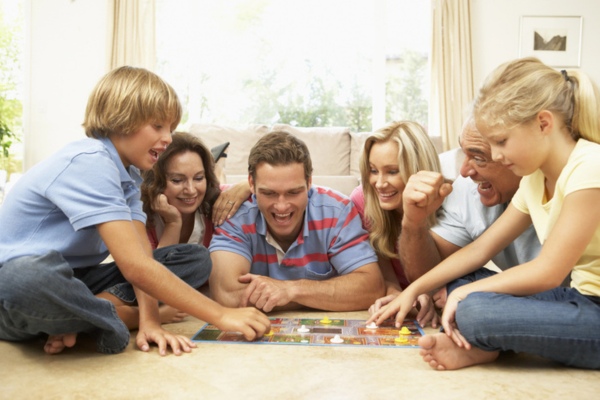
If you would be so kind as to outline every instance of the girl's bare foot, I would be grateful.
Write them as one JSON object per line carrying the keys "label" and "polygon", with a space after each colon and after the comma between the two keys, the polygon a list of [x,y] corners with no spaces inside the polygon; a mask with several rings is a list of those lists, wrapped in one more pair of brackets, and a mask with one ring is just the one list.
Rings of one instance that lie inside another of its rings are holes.
{"label": "girl's bare foot", "polygon": [[70,348],[75,345],[76,341],[77,333],[70,333],[72,334],[49,335],[48,339],[44,347],[44,351],[48,354],[57,354],[63,351],[66,347]]}
{"label": "girl's bare foot", "polygon": [[424,361],[428,363],[433,368],[439,370],[453,370],[462,368],[473,365],[492,362],[498,357],[499,351],[486,351],[473,347],[467,350],[463,347],[459,347],[444,333],[439,333],[434,335],[427,335],[420,338],[418,343],[421,348],[420,353]]}
{"label": "girl's bare foot", "polygon": [[184,318],[188,316],[188,314],[167,305],[161,305],[159,308],[159,312],[160,322],[164,324],[181,322]]}

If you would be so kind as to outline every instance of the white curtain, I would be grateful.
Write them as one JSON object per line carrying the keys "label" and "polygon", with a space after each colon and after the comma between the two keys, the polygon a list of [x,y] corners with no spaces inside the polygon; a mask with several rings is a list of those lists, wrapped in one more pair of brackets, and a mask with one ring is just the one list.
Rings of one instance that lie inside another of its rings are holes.
{"label": "white curtain", "polygon": [[444,151],[458,146],[458,138],[463,122],[467,115],[469,106],[474,96],[471,45],[470,0],[432,0],[433,16],[431,71],[431,94],[432,104],[429,124],[431,133],[438,132],[442,138]]}
{"label": "white curtain", "polygon": [[112,24],[111,35],[110,69],[125,65],[141,67],[154,71],[156,63],[155,15],[155,0],[112,0]]}

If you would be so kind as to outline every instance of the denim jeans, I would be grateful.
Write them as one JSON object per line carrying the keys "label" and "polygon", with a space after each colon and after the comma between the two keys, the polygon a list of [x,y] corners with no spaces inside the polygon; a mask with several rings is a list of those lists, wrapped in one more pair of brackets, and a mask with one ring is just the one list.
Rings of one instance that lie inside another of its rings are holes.
{"label": "denim jeans", "polygon": [[[457,326],[464,337],[474,346],[487,351],[505,351],[509,350],[534,354],[574,367],[600,369],[600,304],[597,297],[583,295],[573,288],[558,287],[535,295],[523,297],[487,292],[478,292],[472,293],[459,303],[456,314]],[[448,292],[461,285],[491,275],[486,271],[477,271],[448,285]]]}
{"label": "denim jeans", "polygon": [[[41,256],[26,256],[11,260],[0,266],[0,339],[14,341],[27,340],[44,334],[53,335],[71,333],[88,332],[96,338],[96,345],[99,352],[112,354],[122,352],[128,345],[130,334],[124,323],[120,320],[112,303],[94,296],[101,292],[108,292],[127,302],[135,302],[135,296],[132,285],[128,283],[114,263],[85,268],[72,269],[60,254],[54,251]],[[154,258],[191,286],[197,289],[208,280],[212,266],[208,250],[202,246],[191,244],[180,244],[154,250]]]}

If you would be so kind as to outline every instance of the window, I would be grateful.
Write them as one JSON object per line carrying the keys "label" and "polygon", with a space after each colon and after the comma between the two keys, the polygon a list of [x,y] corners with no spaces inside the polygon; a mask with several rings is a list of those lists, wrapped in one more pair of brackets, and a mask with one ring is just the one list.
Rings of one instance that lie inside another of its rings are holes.
{"label": "window", "polygon": [[10,185],[20,174],[22,170],[22,114],[23,80],[22,66],[24,34],[23,29],[24,14],[22,0],[3,0],[0,4],[0,205],[5,193],[9,189]]}
{"label": "window", "polygon": [[427,125],[429,88],[430,2],[406,0],[242,0],[219,2],[208,0],[157,0],[157,71],[180,95],[185,111],[182,123],[195,122],[231,125],[286,123],[299,126],[348,126],[354,131],[370,131],[392,120],[411,119]]}

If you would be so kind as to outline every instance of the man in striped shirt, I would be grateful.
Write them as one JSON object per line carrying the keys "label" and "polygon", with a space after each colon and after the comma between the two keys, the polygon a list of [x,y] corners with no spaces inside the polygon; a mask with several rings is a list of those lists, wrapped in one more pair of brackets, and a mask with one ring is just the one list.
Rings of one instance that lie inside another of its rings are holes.
{"label": "man in striped shirt", "polygon": [[235,215],[216,229],[210,247],[213,268],[210,279],[210,286],[213,298],[221,304],[234,307],[252,305],[266,312],[276,309],[293,309],[304,307],[334,311],[344,311],[365,309],[384,294],[384,284],[375,253],[368,241],[368,234],[363,228],[356,208],[346,196],[327,188],[311,186],[312,164],[309,152],[304,142],[286,132],[272,132],[262,137],[251,150],[249,158],[249,182],[253,196],[239,208]]}

